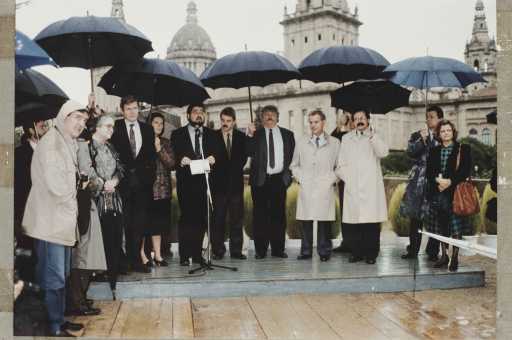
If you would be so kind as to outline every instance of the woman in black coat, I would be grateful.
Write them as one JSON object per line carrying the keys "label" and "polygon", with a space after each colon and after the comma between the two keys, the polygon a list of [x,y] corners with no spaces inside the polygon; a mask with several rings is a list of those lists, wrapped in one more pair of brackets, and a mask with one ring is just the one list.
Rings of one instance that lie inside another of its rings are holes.
{"label": "woman in black coat", "polygon": [[[457,131],[453,123],[447,120],[441,120],[436,129],[436,135],[440,140],[441,144],[434,148],[431,152],[427,160],[427,179],[428,191],[427,196],[430,203],[430,209],[427,219],[427,229],[431,232],[452,238],[461,239],[464,231],[467,230],[468,224],[466,218],[457,215],[453,213],[453,197],[456,186],[470,177],[472,167],[471,150],[470,146],[465,144],[461,144],[457,142]],[[458,267],[458,247],[452,247],[452,258],[451,263],[447,253],[448,244],[442,243],[442,256],[433,266],[439,268],[446,267],[450,261],[449,271],[456,271]],[[457,165],[459,153],[460,153],[459,165]]]}

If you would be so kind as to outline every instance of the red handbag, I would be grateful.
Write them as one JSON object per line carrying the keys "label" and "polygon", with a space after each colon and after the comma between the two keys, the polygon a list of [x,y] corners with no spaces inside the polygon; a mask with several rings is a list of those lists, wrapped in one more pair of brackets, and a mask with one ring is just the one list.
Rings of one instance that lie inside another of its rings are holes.
{"label": "red handbag", "polygon": [[[470,216],[479,213],[480,209],[479,201],[477,193],[475,186],[470,177],[457,185],[454,192],[453,203],[453,213],[459,216]],[[459,152],[457,158],[456,171],[458,170],[460,165],[461,151],[461,146],[459,146]]]}

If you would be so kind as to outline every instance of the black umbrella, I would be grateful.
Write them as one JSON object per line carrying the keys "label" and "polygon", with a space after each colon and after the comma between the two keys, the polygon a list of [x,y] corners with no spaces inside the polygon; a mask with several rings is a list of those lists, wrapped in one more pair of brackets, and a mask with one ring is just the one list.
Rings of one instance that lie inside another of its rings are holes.
{"label": "black umbrella", "polygon": [[87,16],[83,17],[72,17],[66,20],[59,21],[51,24],[44,29],[35,37],[35,41],[50,55],[57,64],[63,67],[77,67],[91,70],[91,89],[93,89],[93,83],[92,68],[135,62],[141,58],[148,52],[153,50],[151,41],[142,33],[134,27],[114,17],[106,17]]}
{"label": "black umbrella", "polygon": [[253,120],[252,101],[250,89],[251,86],[264,86],[277,83],[285,83],[293,79],[301,79],[301,74],[292,63],[285,58],[277,54],[261,51],[248,51],[227,55],[217,60],[201,74],[200,78],[205,86],[215,89],[224,87],[237,89],[248,86],[251,121]]}
{"label": "black umbrella", "polygon": [[190,70],[170,60],[154,59],[145,58],[141,63],[136,64],[115,66],[104,75],[98,85],[104,89],[109,95],[124,96],[130,94],[136,95],[139,100],[155,105],[173,105],[179,107],[193,103],[201,103],[209,97],[209,96],[199,78]]}
{"label": "black umbrella", "polygon": [[488,125],[489,124],[493,124],[497,125],[497,112],[496,110],[491,112],[486,115]]}
{"label": "black umbrella", "polygon": [[377,52],[371,49],[358,46],[333,46],[316,50],[306,57],[299,65],[299,69],[305,79],[315,82],[328,82],[343,83],[360,79],[374,79],[383,78],[381,73],[389,64],[388,60]]}
{"label": "black umbrella", "polygon": [[349,85],[341,88],[335,91],[331,92],[331,106],[353,113],[360,109],[364,109],[372,113],[384,114],[396,108],[409,105],[409,101],[410,91],[389,81],[380,79],[382,80],[362,80],[356,81]]}
{"label": "black umbrella", "polygon": [[53,107],[42,103],[30,102],[15,107],[15,126],[21,126],[26,124],[30,124],[34,123],[38,121],[52,119],[56,117],[60,108]]}

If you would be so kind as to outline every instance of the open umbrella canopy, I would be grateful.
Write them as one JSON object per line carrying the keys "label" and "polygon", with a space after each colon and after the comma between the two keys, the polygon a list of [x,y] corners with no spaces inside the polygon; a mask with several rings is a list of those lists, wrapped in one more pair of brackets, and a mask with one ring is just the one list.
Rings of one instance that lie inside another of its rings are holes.
{"label": "open umbrella canopy", "polygon": [[35,37],[35,41],[50,55],[57,64],[63,67],[77,67],[87,69],[124,63],[133,62],[141,58],[148,52],[153,50],[151,41],[142,33],[134,27],[114,17],[106,17],[86,16],[84,17],[74,17],[53,23],[46,27]]}
{"label": "open umbrella canopy", "polygon": [[38,121],[52,119],[56,117],[61,107],[54,107],[41,103],[34,102],[30,102],[15,107],[15,126],[21,126],[25,124],[31,124]]}
{"label": "open umbrella canopy", "polygon": [[364,109],[375,114],[384,114],[396,108],[408,105],[411,92],[408,90],[387,80],[359,80],[347,86],[339,88],[338,90],[331,92],[331,106],[353,113],[360,109]]}
{"label": "open umbrella canopy", "polygon": [[104,89],[109,94],[119,96],[132,95],[136,96],[139,100],[155,105],[167,105],[182,106],[194,103],[201,103],[209,97],[209,96],[199,78],[190,70],[172,61],[159,59],[145,58],[140,63],[115,66],[104,75],[98,85]]}
{"label": "open umbrella canopy", "polygon": [[264,86],[276,83],[285,83],[293,79],[300,79],[301,75],[295,66],[285,58],[277,54],[261,51],[248,51],[227,55],[217,60],[211,65],[201,74],[200,78],[204,85],[213,89],[225,87],[238,89],[243,87],[258,86]]}
{"label": "open umbrella canopy", "polygon": [[17,30],[16,29],[15,42],[15,58],[16,68],[23,70],[29,68],[33,66],[42,65],[50,65],[57,66],[48,54],[35,42],[23,33]]}
{"label": "open umbrella canopy", "polygon": [[300,63],[299,68],[305,79],[315,82],[328,82],[343,83],[360,79],[374,79],[383,78],[381,73],[389,64],[388,60],[379,53],[371,49],[358,46],[333,46],[316,50],[309,55]]}
{"label": "open umbrella canopy", "polygon": [[427,89],[435,87],[446,87],[463,88],[473,83],[482,82],[486,82],[482,76],[470,66],[460,61],[450,58],[427,56],[421,57],[409,58],[391,65],[384,70],[384,74],[393,82],[400,85],[420,89]]}
{"label": "open umbrella canopy", "polygon": [[496,110],[491,112],[486,115],[487,123],[490,124],[497,124],[497,112]]}
{"label": "open umbrella canopy", "polygon": [[63,90],[51,80],[39,72],[31,69],[27,69],[22,72],[16,73],[15,80],[15,102],[16,106],[23,105],[29,103],[39,103],[59,108],[63,103],[69,99]]}

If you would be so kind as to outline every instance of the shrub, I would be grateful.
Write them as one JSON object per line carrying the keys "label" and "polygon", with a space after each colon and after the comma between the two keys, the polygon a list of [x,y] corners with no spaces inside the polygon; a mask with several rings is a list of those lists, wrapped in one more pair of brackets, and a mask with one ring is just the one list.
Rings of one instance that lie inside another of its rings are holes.
{"label": "shrub", "polygon": [[478,166],[476,173],[473,168],[473,173],[474,177],[483,178],[490,178],[493,170],[496,166],[497,151],[495,146],[489,146],[484,144],[478,140],[474,138],[469,137],[465,137],[460,140],[462,143],[471,145],[472,155],[472,159],[473,167]]}
{"label": "shrub", "polygon": [[399,236],[402,237],[408,236],[409,234],[410,219],[400,213],[400,204],[405,193],[407,183],[401,183],[394,190],[390,200],[388,210],[389,220],[392,226],[393,231]]}
{"label": "shrub", "polygon": [[483,227],[482,229],[488,234],[497,235],[497,223],[494,222],[486,218],[487,207],[488,201],[497,196],[495,192],[491,189],[489,184],[487,184],[484,191],[481,201],[481,210],[480,214]]}
{"label": "shrub", "polygon": [[405,151],[391,151],[389,155],[381,160],[381,164],[383,171],[384,175],[407,175],[412,167],[413,165],[413,160],[409,157]]}

